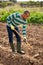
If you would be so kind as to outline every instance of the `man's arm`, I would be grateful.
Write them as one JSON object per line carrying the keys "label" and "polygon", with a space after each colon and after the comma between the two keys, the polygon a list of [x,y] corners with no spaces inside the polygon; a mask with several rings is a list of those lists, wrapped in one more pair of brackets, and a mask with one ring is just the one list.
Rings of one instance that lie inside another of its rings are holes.
{"label": "man's arm", "polygon": [[14,29],[14,25],[10,19],[7,19],[7,22],[9,26],[10,26],[13,31]]}
{"label": "man's arm", "polygon": [[26,25],[23,25],[22,32],[25,39],[26,37]]}

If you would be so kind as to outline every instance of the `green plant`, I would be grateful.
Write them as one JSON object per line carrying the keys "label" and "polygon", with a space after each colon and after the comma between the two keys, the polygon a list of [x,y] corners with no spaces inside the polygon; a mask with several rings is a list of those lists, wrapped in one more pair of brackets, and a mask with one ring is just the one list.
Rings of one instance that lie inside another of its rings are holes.
{"label": "green plant", "polygon": [[[39,24],[43,24],[43,13],[39,12],[31,12],[29,18],[27,20],[28,23],[32,23],[37,24],[35,23]],[[22,13],[24,11],[22,10],[16,10],[12,9],[9,11],[4,10],[0,12],[0,22],[6,22],[6,20],[7,16],[8,16],[13,13],[15,12],[19,12]]]}
{"label": "green plant", "polygon": [[30,17],[27,19],[28,23],[35,23],[39,24],[43,23],[43,13],[31,13]]}

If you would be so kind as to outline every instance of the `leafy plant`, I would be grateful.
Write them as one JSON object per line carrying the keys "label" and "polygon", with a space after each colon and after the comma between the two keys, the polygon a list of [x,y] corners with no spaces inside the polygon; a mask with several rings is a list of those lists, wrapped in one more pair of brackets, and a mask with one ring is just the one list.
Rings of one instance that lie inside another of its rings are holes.
{"label": "leafy plant", "polygon": [[[27,20],[28,23],[34,23],[41,24],[42,23],[43,25],[43,13],[37,12],[31,12],[29,18]],[[13,13],[15,12],[19,12],[22,13],[24,11],[22,10],[15,10],[13,9],[9,11],[5,11],[5,10],[0,12],[0,22],[6,22],[6,20],[7,16],[8,16]]]}

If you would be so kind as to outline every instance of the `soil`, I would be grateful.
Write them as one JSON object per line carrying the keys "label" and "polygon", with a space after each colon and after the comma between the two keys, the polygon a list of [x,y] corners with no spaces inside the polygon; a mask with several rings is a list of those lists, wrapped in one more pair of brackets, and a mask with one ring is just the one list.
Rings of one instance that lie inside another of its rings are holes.
{"label": "soil", "polygon": [[[23,42],[23,40],[21,40],[22,44],[21,48],[22,46],[22,49],[26,52],[24,53],[26,54],[22,55],[18,53],[12,52],[12,51],[9,44],[8,35],[6,27],[6,23],[0,23],[0,65],[43,65],[43,25],[37,25],[33,24],[35,25],[31,24],[28,24],[27,27],[27,39],[28,43],[26,44],[27,43]],[[16,41],[15,35],[13,35],[14,40],[13,38],[15,49],[16,49],[17,42]],[[22,30],[20,27],[20,33],[22,36],[22,32],[21,34]],[[30,45],[32,48],[29,47],[29,43]]]}

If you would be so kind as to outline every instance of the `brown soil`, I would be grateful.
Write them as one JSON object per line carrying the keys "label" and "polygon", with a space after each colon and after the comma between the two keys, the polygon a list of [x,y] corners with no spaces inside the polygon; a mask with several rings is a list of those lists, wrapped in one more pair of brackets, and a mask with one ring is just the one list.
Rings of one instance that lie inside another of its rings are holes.
{"label": "brown soil", "polygon": [[[26,46],[25,42],[22,41],[22,49],[24,49],[25,53],[24,55],[23,55],[16,53],[11,52],[11,50],[8,39],[8,36],[6,28],[6,23],[0,23],[0,65],[43,65],[43,26],[41,25],[35,25],[29,24],[27,28],[27,37],[28,43]],[[15,47],[16,49],[16,39],[14,34],[14,38],[15,42],[14,40]],[[32,50],[31,47],[30,49],[28,45],[29,43],[32,47]],[[20,27],[20,29],[21,29],[21,28]],[[22,33],[21,32],[21,34],[22,34]]]}

